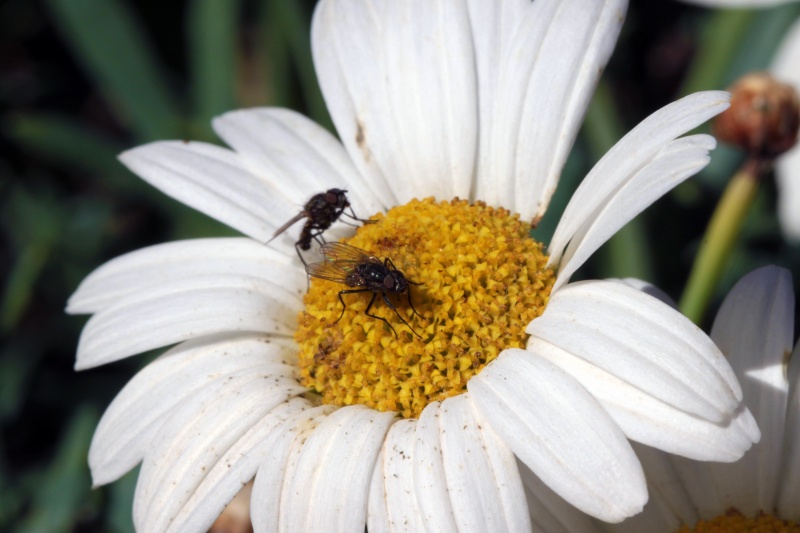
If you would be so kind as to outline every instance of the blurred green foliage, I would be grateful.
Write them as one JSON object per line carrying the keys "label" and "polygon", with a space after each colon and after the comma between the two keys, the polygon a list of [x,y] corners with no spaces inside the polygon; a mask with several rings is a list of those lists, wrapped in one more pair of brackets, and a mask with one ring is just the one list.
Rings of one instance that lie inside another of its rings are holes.
{"label": "blurred green foliage", "polygon": [[[85,318],[64,315],[66,299],[85,275],[105,261],[126,251],[173,239],[234,234],[229,229],[158,193],[119,165],[115,156],[129,146],[160,139],[186,138],[215,141],[209,119],[231,108],[264,105],[292,107],[332,129],[313,70],[308,34],[313,0],[185,0],[167,3],[154,0],[5,0],[0,6],[0,133],[4,149],[0,157],[0,223],[3,232],[0,318],[0,531],[132,531],[130,512],[136,472],[110,486],[92,490],[85,458],[93,430],[105,406],[147,358],[139,357],[78,374],[72,371],[74,352]],[[744,71],[766,67],[787,26],[800,15],[798,4],[758,11],[710,11],[673,2],[633,2],[623,33],[564,174],[552,208],[535,234],[546,242],[572,192],[594,162],[631,127],[653,111],[689,91],[724,87]],[[721,148],[706,171],[654,205],[605,246],[582,271],[582,276],[639,276],[654,282],[676,297],[680,293],[702,232],[724,185],[741,160],[734,150]],[[772,262],[800,273],[800,250],[784,243],[776,223],[774,186],[766,185],[751,215],[741,242],[718,290],[720,296],[747,271]]]}

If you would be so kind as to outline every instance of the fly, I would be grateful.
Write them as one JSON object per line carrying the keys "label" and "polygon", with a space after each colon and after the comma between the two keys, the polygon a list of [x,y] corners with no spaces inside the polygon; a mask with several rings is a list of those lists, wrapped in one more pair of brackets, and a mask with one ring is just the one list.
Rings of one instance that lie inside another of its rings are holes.
{"label": "fly", "polygon": [[[308,266],[301,253],[301,250],[306,251],[310,250],[312,238],[321,245],[326,243],[322,235],[327,229],[343,215],[363,223],[369,223],[373,221],[360,219],[355,214],[346,195],[347,191],[333,187],[325,192],[316,194],[309,199],[302,211],[278,229],[267,243],[273,240],[303,218],[306,219],[298,239],[294,245],[303,264]],[[349,208],[349,213],[345,211]]]}
{"label": "fly", "polygon": [[407,294],[408,303],[414,314],[419,315],[412,303],[410,285],[422,285],[407,279],[389,258],[381,259],[370,255],[362,249],[340,242],[332,242],[321,245],[320,252],[324,255],[325,261],[306,265],[306,271],[310,276],[343,284],[352,288],[339,291],[338,295],[343,308],[337,323],[343,316],[346,306],[342,295],[347,294],[371,292],[372,296],[365,312],[367,316],[381,320],[388,325],[397,337],[396,331],[386,319],[370,313],[378,295],[381,294],[386,305],[395,312],[400,319],[417,337],[422,338],[400,314],[388,298],[388,294]]}

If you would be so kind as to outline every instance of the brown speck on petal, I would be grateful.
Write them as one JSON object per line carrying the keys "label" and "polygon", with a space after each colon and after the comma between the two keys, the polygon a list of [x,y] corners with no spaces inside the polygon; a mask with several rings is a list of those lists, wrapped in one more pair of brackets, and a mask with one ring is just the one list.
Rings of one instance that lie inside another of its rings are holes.
{"label": "brown speck on petal", "polygon": [[357,145],[361,151],[364,158],[366,162],[370,162],[372,158],[370,149],[366,141],[364,124],[360,119],[356,119],[356,133],[355,140]]}

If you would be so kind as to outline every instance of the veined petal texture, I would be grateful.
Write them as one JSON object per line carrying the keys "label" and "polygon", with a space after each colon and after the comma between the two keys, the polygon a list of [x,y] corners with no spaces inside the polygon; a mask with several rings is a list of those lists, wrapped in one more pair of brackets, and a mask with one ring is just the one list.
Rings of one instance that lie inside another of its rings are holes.
{"label": "veined petal texture", "polygon": [[301,307],[299,295],[289,292],[281,286],[253,277],[237,275],[205,275],[191,277],[163,286],[153,287],[146,292],[128,297],[94,314],[81,333],[75,369],[90,368],[142,352],[190,339],[220,333],[239,331],[261,332],[287,336],[293,332],[295,318]]}
{"label": "veined petal texture", "polygon": [[634,176],[677,137],[691,130],[729,107],[730,94],[720,91],[710,91],[690,95],[668,105],[651,115],[616,143],[585,177],[573,195],[562,216],[549,246],[550,265],[560,264],[562,254],[567,244],[587,221],[597,217],[596,211],[603,208],[616,194],[623,194],[622,186]]}
{"label": "veined petal texture", "polygon": [[611,281],[587,281],[570,284],[553,293],[543,315],[532,321],[526,330],[535,338],[539,338],[585,360],[667,404],[712,422],[725,424],[739,407],[742,397],[740,386],[729,364],[708,336],[681,314],[662,302],[623,283]]}
{"label": "veined petal texture", "polygon": [[75,314],[94,313],[105,309],[122,300],[190,278],[200,276],[223,276],[230,275],[256,278],[288,289],[300,295],[306,289],[306,282],[293,248],[288,256],[247,238],[211,238],[180,241],[155,245],[114,258],[96,269],[85,278],[68,302],[67,312]]}
{"label": "veined petal texture", "polygon": [[472,41],[466,5],[459,2],[432,2],[424,0],[362,2],[351,0],[323,0],[316,9],[312,29],[312,43],[315,67],[328,108],[344,145],[376,194],[393,204],[406,202],[422,191],[439,199],[469,196],[474,166],[477,135],[477,103]]}
{"label": "veined petal texture", "polygon": [[468,383],[468,390],[483,420],[492,427],[520,460],[557,493],[577,508],[604,521],[617,522],[640,511],[648,499],[642,469],[625,436],[597,401],[576,381],[561,369],[530,351],[509,348]]}
{"label": "veined petal texture", "polygon": [[261,242],[268,240],[278,227],[296,214],[296,205],[282,191],[271,189],[263,179],[247,169],[238,155],[230,150],[206,143],[182,141],[161,141],[140,146],[123,153],[118,157],[125,165],[143,179],[166,194]]}
{"label": "veined petal texture", "polygon": [[118,478],[141,461],[167,417],[182,404],[193,402],[197,393],[213,383],[223,381],[235,373],[248,372],[267,372],[277,377],[295,378],[297,373],[295,347],[291,342],[253,334],[222,334],[186,342],[175,347],[144,368],[123,388],[105,412],[95,432],[89,454],[89,461],[95,486],[108,483]]}
{"label": "veined petal texture", "polygon": [[531,4],[517,26],[500,60],[497,105],[491,118],[494,125],[491,151],[487,154],[492,163],[481,168],[476,197],[493,205],[504,205],[519,213],[524,220],[541,217],[546,210],[599,78],[612,51],[623,22],[627,7],[627,0],[538,0]]}
{"label": "veined petal texture", "polygon": [[213,120],[215,130],[222,139],[237,152],[246,168],[261,177],[273,189],[282,191],[293,201],[293,205],[303,205],[311,195],[334,187],[347,190],[350,201],[358,215],[362,217],[369,216],[388,207],[378,200],[342,145],[331,133],[302,114],[283,108],[255,108],[228,112]]}

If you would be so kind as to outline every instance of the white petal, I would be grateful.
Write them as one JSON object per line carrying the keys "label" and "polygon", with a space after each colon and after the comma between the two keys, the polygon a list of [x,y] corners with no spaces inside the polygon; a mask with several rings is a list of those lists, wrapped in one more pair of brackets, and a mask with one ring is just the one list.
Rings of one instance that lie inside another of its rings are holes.
{"label": "white petal", "polygon": [[340,408],[327,417],[307,439],[295,465],[290,465],[281,500],[281,529],[285,531],[358,531],[363,529],[366,523],[368,494],[374,466],[386,433],[395,419],[395,413],[377,411],[358,405]]}
{"label": "white petal", "polygon": [[609,281],[618,281],[630,286],[647,294],[665,303],[674,309],[678,308],[677,303],[665,292],[651,283],[646,281],[635,278],[624,278],[620,279],[616,278],[609,278]]}
{"label": "white petal", "polygon": [[[405,419],[394,424],[387,434],[382,451],[382,461],[380,465],[380,476],[384,505],[387,510],[387,531],[415,533],[425,531],[424,525],[417,501],[427,498],[426,494],[417,494],[414,485],[414,450],[416,435],[417,420]],[[368,523],[368,530],[373,532],[373,527]]]}
{"label": "white petal", "polygon": [[214,120],[213,125],[218,135],[239,154],[249,170],[260,176],[274,189],[282,191],[296,203],[304,204],[311,195],[334,187],[348,190],[348,196],[358,216],[364,218],[387,208],[371,192],[364,178],[358,171],[341,143],[329,132],[301,114],[287,109],[271,108],[257,108],[228,112]]}
{"label": "white petal", "polygon": [[750,433],[756,426],[749,411],[743,406],[734,418],[720,425],[710,422],[667,404],[638,388],[636,382],[627,383],[587,361],[569,353],[543,340],[532,337],[528,349],[558,366],[580,382],[601,404],[622,430],[628,438],[668,452],[699,460],[732,462],[740,459],[758,437],[757,428],[754,435]]}
{"label": "white petal", "polygon": [[778,500],[778,511],[780,516],[796,521],[800,521],[800,342],[797,343],[789,361],[788,370],[789,393],[784,440],[782,469],[783,475],[780,481],[780,488]]}
{"label": "white petal", "polygon": [[[377,533],[387,533],[391,531],[388,510],[388,501],[385,489],[384,462],[385,464],[384,453],[386,446],[384,441],[384,447],[377,458],[370,485],[368,500],[367,518],[366,531]],[[402,422],[406,420],[401,420],[390,428],[390,432]],[[422,528],[417,531],[423,531]]]}
{"label": "white petal", "polygon": [[552,289],[554,291],[569,280],[570,276],[603,244],[621,228],[656,200],[707,165],[710,160],[708,153],[716,144],[714,138],[707,135],[696,135],[675,140],[671,142],[631,177],[599,208],[584,223],[573,236],[559,265],[558,277]]}
{"label": "white petal", "polygon": [[270,238],[276,229],[296,213],[290,199],[279,190],[271,189],[261,178],[247,170],[239,157],[232,151],[211,144],[183,141],[165,141],[147,144],[122,153],[119,158],[126,166],[143,179],[166,194],[196,209],[261,242]]}
{"label": "white petal", "polygon": [[478,86],[478,152],[477,171],[478,181],[470,199],[489,201],[495,205],[510,207],[514,205],[513,198],[502,196],[500,187],[509,177],[494,173],[493,165],[498,163],[495,158],[504,151],[510,152],[508,144],[503,146],[497,133],[498,125],[505,117],[499,112],[506,103],[497,96],[505,89],[500,83],[500,67],[509,52],[512,40],[520,23],[528,19],[527,14],[532,8],[530,0],[509,0],[490,2],[483,0],[467,0],[472,35]]}
{"label": "white petal", "polygon": [[349,0],[322,0],[316,9],[312,29],[312,44],[317,75],[332,117],[343,143],[379,198],[389,203],[403,203],[415,197],[434,196],[440,199],[469,196],[477,142],[477,87],[467,9],[462,3],[421,0],[364,2]]}
{"label": "white petal", "polygon": [[301,306],[300,296],[287,291],[279,285],[252,277],[236,275],[201,275],[173,282],[166,286],[151,287],[148,291],[134,295],[104,309],[91,318],[82,332],[79,342],[75,368],[80,370],[107,363],[138,353],[201,336],[234,331],[249,331],[288,335],[294,330],[294,323]]}
{"label": "white petal", "polygon": [[273,436],[273,433],[281,422],[299,412],[310,408],[310,403],[302,398],[293,398],[276,407],[254,425],[231,446],[207,472],[178,513],[172,518],[167,531],[179,532],[188,531],[207,531],[228,503],[246,483],[253,479],[257,469],[266,456],[269,460],[267,444]]}
{"label": "white petal", "polygon": [[[510,532],[523,531],[530,531],[532,527],[527,505],[525,492],[517,464],[516,458],[511,450],[485,421],[480,420],[478,427],[485,445],[484,449],[487,455],[493,471],[503,510],[506,527]],[[472,405],[475,416],[481,417],[476,408]]]}
{"label": "white petal", "polygon": [[521,460],[558,494],[582,511],[608,522],[617,522],[640,511],[647,499],[644,476],[638,461],[624,435],[594,398],[576,381],[557,367],[527,350],[510,349],[505,351],[479,374],[468,382],[468,390],[482,416]]}
{"label": "white petal", "polygon": [[591,517],[578,510],[553,491],[544,483],[521,461],[517,461],[519,473],[525,488],[532,526],[534,531],[552,533],[571,533],[575,532],[588,533],[598,533],[602,531]]}
{"label": "white petal", "polygon": [[[793,241],[800,241],[800,178],[800,146],[796,146],[776,160],[776,176],[779,190],[778,199],[778,212],[782,228],[786,236]],[[800,92],[800,19],[793,24],[784,38],[776,55],[771,70],[778,79],[791,84]]]}
{"label": "white petal", "polygon": [[778,215],[784,235],[796,244],[800,239],[800,178],[800,146],[796,146],[777,159],[775,166],[776,178],[778,186]]}
{"label": "white petal", "polygon": [[[783,371],[774,375],[775,381],[768,384],[745,375],[747,371],[781,364],[792,347],[794,324],[794,293],[790,271],[776,267],[764,267],[747,275],[729,292],[718,313],[711,331],[711,337],[727,357],[741,381],[745,402],[753,413],[764,438],[756,447],[732,468],[719,468],[712,470],[720,485],[725,491],[724,502],[739,509],[746,515],[752,515],[760,509],[773,509],[776,505],[777,483],[784,473],[779,460],[782,454],[784,426],[786,421],[787,387]],[[742,484],[742,479],[751,480]]]}
{"label": "white petal", "polygon": [[160,286],[166,286],[189,277],[207,275],[233,275],[250,276],[273,282],[300,294],[306,290],[305,276],[300,269],[293,249],[290,256],[277,252],[251,239],[239,238],[217,238],[180,241],[151,246],[115,258],[96,269],[84,279],[68,303],[67,312],[76,314],[97,312],[123,299]]}
{"label": "white petal", "polygon": [[582,358],[667,404],[713,422],[726,423],[732,413],[738,409],[742,397],[740,387],[730,366],[714,344],[701,330],[682,315],[662,302],[624,284],[611,281],[588,281],[571,284],[552,294],[544,314],[530,323],[526,331],[533,336],[543,339],[574,355]]}
{"label": "white petal", "polygon": [[607,203],[620,187],[672,140],[696,127],[725,109],[729,106],[729,94],[721,91],[711,91],[690,95],[661,109],[648,117],[612,147],[583,180],[571,199],[561,218],[548,250],[550,254],[549,265],[559,264],[564,249],[573,236],[595,212],[598,208]]}
{"label": "white petal", "polygon": [[[440,410],[440,433],[444,471],[458,530],[480,532],[486,531],[501,532],[530,531],[530,526],[523,487],[512,454],[505,445],[489,428],[483,429],[468,394],[461,394],[444,400]],[[493,446],[497,447],[490,454],[489,449]]]}
{"label": "white petal", "polygon": [[[279,530],[282,517],[280,513],[282,492],[284,487],[286,471],[289,464],[296,460],[306,439],[326,417],[338,408],[330,405],[322,405],[292,414],[287,418],[283,418],[271,433],[264,445],[263,462],[258,469],[251,496],[251,519],[255,533],[272,533]],[[291,523],[285,529],[292,530]]]}
{"label": "white petal", "polygon": [[232,374],[243,371],[252,372],[270,370],[279,376],[296,377],[295,355],[296,349],[293,343],[251,334],[228,334],[190,341],[177,346],[148,365],[133,378],[120,392],[105,412],[95,432],[89,452],[89,462],[95,487],[110,482],[121,476],[141,461],[165,419],[182,403],[192,402],[195,394],[214,382],[225,379]]}
{"label": "white petal", "polygon": [[417,495],[417,501],[422,517],[423,522],[427,525],[427,531],[431,532],[444,531],[442,532],[458,531],[452,506],[443,463],[439,420],[441,408],[441,402],[432,402],[426,406],[420,416],[417,426],[415,438],[415,445],[413,454],[415,491]]}
{"label": "white petal", "polygon": [[[254,372],[248,369],[231,374],[226,379],[215,381],[196,393],[190,401],[183,402],[164,422],[146,453],[139,476],[134,501],[134,521],[139,531],[163,531],[188,500],[204,476],[219,460],[222,455],[258,421],[276,406],[306,391],[295,379],[272,375],[268,372]],[[235,490],[227,499],[235,495]]]}
{"label": "white petal", "polygon": [[779,48],[776,52],[774,58],[773,63],[770,69],[773,74],[784,82],[788,82],[796,86],[800,86],[800,72],[797,67],[800,62],[800,19],[794,22],[784,36]]}
{"label": "white petal", "polygon": [[[499,184],[490,180],[486,189],[478,188],[478,197],[490,203],[502,202],[527,219],[543,214],[555,189],[564,163],[573,143],[599,77],[612,51],[624,19],[627,0],[608,0],[601,2],[582,0],[537,0],[528,10],[527,16],[517,27],[508,50],[501,59],[497,99],[502,104],[495,112],[497,141],[490,156],[496,162],[489,172],[489,176],[499,176]],[[507,188],[496,193],[490,189],[504,182]],[[488,176],[483,173],[479,178],[479,184]]]}

